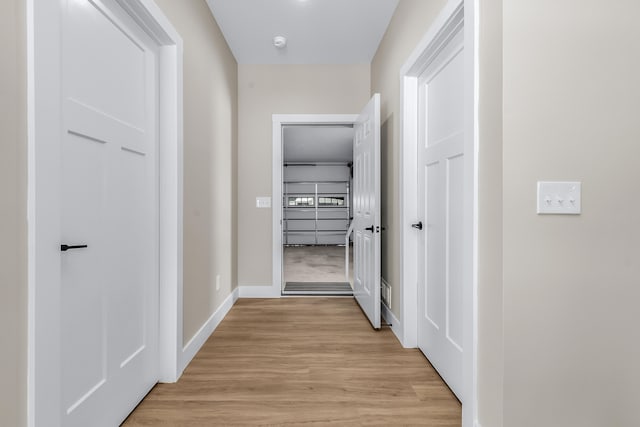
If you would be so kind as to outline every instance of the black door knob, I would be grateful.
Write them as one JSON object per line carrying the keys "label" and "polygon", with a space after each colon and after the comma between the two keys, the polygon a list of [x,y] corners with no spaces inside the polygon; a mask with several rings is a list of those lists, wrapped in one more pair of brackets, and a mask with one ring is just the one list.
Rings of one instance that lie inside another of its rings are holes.
{"label": "black door knob", "polygon": [[415,223],[411,225],[411,227],[422,231],[423,227],[422,221],[417,222],[419,223]]}
{"label": "black door knob", "polygon": [[373,225],[369,227],[364,228],[366,229],[365,230],[369,231],[374,232],[374,227]]}

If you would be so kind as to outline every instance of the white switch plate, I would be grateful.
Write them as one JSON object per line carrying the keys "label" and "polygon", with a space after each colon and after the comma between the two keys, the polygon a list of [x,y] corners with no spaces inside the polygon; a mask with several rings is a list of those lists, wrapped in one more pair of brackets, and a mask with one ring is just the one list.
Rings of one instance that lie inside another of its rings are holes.
{"label": "white switch plate", "polygon": [[547,182],[539,181],[537,191],[537,214],[564,214],[577,215],[581,213],[581,182]]}
{"label": "white switch plate", "polygon": [[271,197],[256,197],[256,207],[259,208],[271,208]]}

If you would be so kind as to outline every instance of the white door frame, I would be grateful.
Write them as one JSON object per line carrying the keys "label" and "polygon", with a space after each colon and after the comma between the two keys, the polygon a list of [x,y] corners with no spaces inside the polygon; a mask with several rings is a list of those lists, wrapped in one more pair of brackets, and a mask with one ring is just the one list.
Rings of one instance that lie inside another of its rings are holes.
{"label": "white door frame", "polygon": [[[288,125],[328,125],[332,124],[339,125],[353,125],[358,118],[358,114],[276,114],[272,115],[273,126],[272,187],[272,226],[273,242],[272,251],[273,255],[272,262],[272,286],[252,286],[252,295],[263,297],[279,298],[281,296],[283,252],[282,245],[282,184],[283,150],[282,127]],[[265,288],[259,295],[257,288]]]}
{"label": "white door frame", "polygon": [[478,218],[477,169],[478,137],[477,128],[478,74],[478,0],[449,0],[400,71],[401,89],[401,165],[400,188],[401,212],[400,219],[401,231],[401,278],[402,288],[401,299],[403,332],[402,343],[405,347],[417,347],[418,310],[417,305],[417,253],[418,235],[411,227],[411,223],[418,221],[418,208],[415,196],[417,192],[417,174],[416,153],[418,141],[418,77],[458,25],[464,23],[465,87],[465,219],[465,267],[464,320],[464,335],[463,339],[465,350],[463,363],[465,396],[470,396],[469,401],[463,404],[463,427],[471,427],[477,424],[477,228]]}
{"label": "white door frame", "polygon": [[[45,425],[57,427],[60,423],[60,305],[60,150],[62,138],[61,83],[61,8],[64,2],[47,0],[27,0],[28,121],[28,186],[27,193],[28,217],[28,367],[27,421],[30,427]],[[118,3],[151,38],[158,45],[159,65],[159,204],[159,359],[158,381],[175,382],[184,368],[182,325],[182,232],[183,120],[182,99],[183,93],[182,70],[183,46],[182,39],[153,0],[112,0]]]}

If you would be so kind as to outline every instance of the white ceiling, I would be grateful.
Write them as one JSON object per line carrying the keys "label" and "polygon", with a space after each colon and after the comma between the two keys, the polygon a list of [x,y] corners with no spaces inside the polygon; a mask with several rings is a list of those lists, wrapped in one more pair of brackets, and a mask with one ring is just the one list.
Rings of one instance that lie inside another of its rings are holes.
{"label": "white ceiling", "polygon": [[348,162],[352,161],[353,151],[353,128],[349,127],[307,126],[289,126],[284,128],[283,133],[283,138],[284,162],[311,163]]}
{"label": "white ceiling", "polygon": [[[370,63],[387,28],[399,0],[206,0],[236,59],[241,64],[355,64]],[[273,38],[278,35],[285,36],[288,41],[287,47],[281,50],[273,47]]]}

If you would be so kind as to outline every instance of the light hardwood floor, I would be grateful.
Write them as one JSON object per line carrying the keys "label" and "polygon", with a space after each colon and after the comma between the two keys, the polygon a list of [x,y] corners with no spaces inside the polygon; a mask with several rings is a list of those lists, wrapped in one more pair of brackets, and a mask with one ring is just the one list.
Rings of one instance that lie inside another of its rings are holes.
{"label": "light hardwood floor", "polygon": [[279,299],[240,299],[187,369],[177,384],[158,384],[125,422],[124,426],[192,426],[261,425],[408,426],[461,426],[461,406],[419,350],[403,349],[389,328],[374,331],[352,298],[283,298]]}

